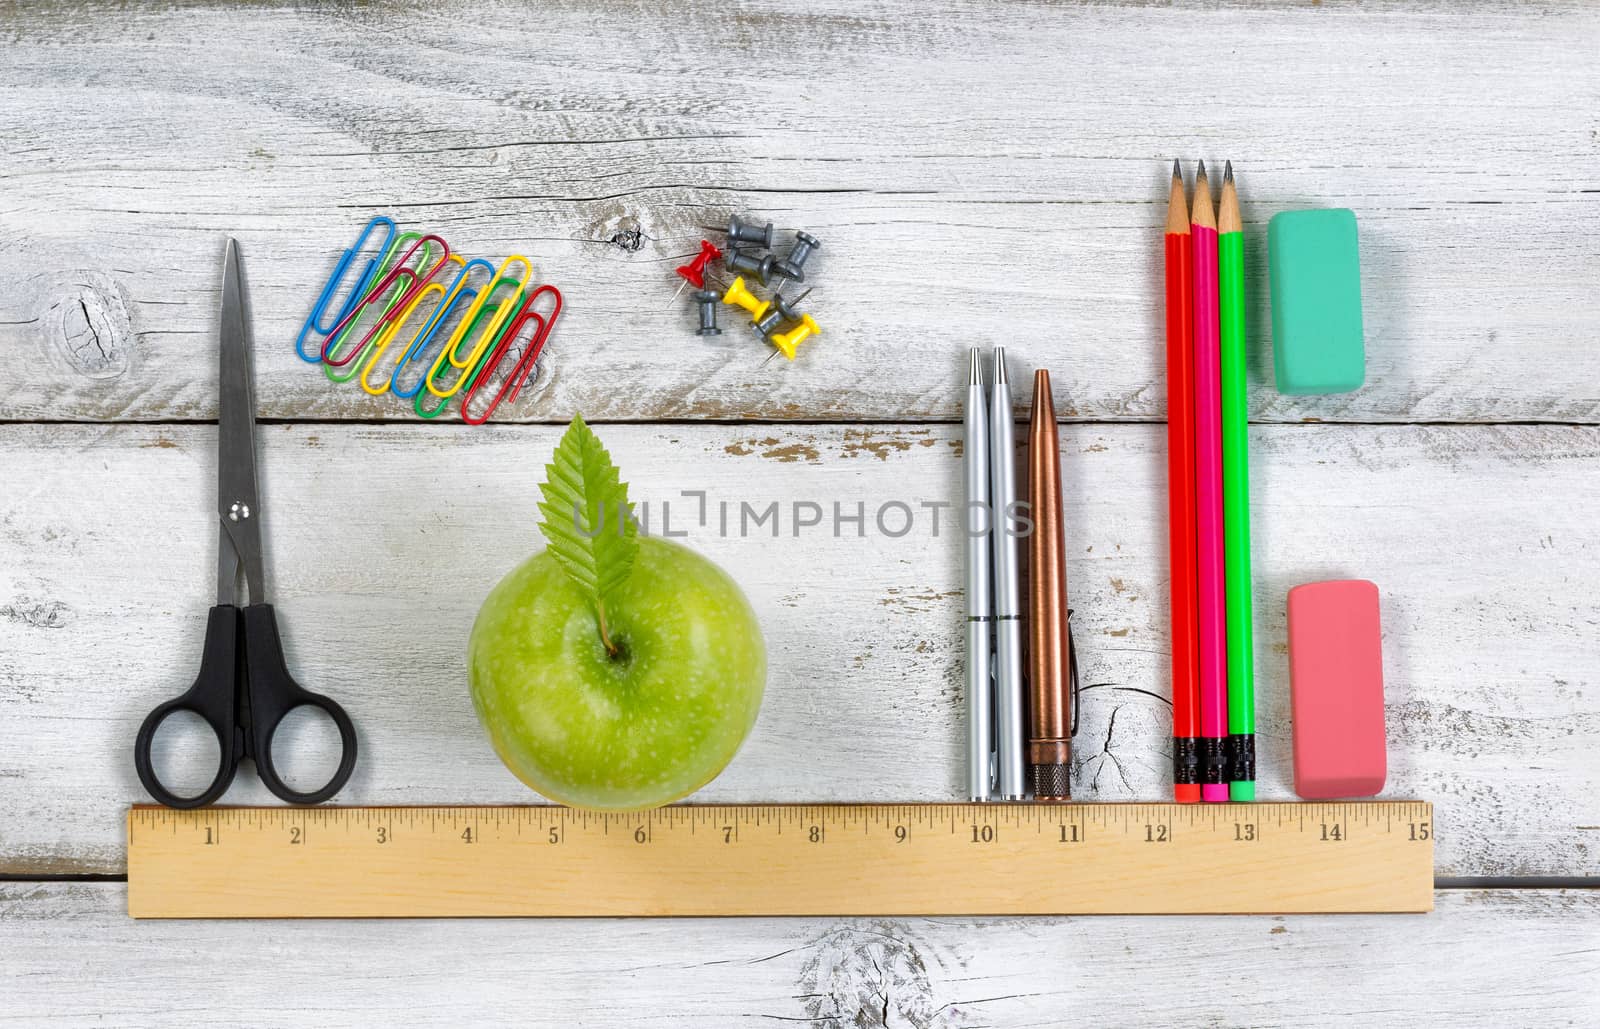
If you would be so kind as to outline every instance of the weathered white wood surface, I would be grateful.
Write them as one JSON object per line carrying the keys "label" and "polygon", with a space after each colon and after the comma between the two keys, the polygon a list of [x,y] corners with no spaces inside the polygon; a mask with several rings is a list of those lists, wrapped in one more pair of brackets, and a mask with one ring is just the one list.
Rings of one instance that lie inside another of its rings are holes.
{"label": "weathered white wood surface", "polygon": [[1095,1026],[1593,1024],[1600,1020],[1599,891],[1440,891],[1435,912],[1424,916],[871,920],[783,919],[237,923],[130,921],[121,884],[0,884],[0,969],[9,984],[1,1019],[23,1025],[370,1026],[374,1025],[547,1027],[649,1025],[712,1027],[794,1023],[826,1027]]}
{"label": "weathered white wood surface", "polygon": [[[256,319],[261,414],[278,419],[408,417],[396,403],[330,384],[291,353],[291,341],[333,259],[373,212],[439,231],[469,254],[528,253],[568,298],[543,385],[504,414],[525,420],[705,418],[888,420],[956,417],[953,354],[965,343],[1008,343],[1021,360],[1054,367],[1069,418],[1130,420],[1162,417],[1158,244],[1171,158],[1233,159],[1239,168],[1251,252],[1257,417],[1268,420],[1600,420],[1600,141],[1599,8],[1559,3],[1409,7],[1181,7],[755,1],[718,4],[475,4],[470,15],[431,4],[110,8],[69,3],[8,6],[0,55],[0,419],[204,419],[215,412],[213,333],[222,235],[241,239]],[[1300,206],[1352,206],[1362,221],[1369,385],[1343,397],[1294,399],[1269,390],[1262,230],[1273,212]],[[741,328],[709,343],[693,335],[690,304],[668,308],[672,266],[732,210],[819,234],[812,306],[825,331],[796,364],[772,363]]]}
{"label": "weathered white wood surface", "polygon": [[[476,604],[495,579],[537,544],[532,501],[554,428],[431,429],[298,361],[290,343],[333,257],[372,213],[439,231],[471,255],[529,254],[568,299],[541,385],[500,417],[537,422],[750,419],[846,425],[604,427],[640,498],[690,513],[680,489],[785,509],[782,538],[731,538],[691,525],[691,543],[729,568],[757,603],[774,660],[757,731],[703,800],[952,799],[961,793],[960,577],[956,536],[927,537],[927,511],[904,539],[790,535],[794,502],[952,501],[959,495],[953,429],[889,424],[955,418],[963,347],[994,343],[1054,372],[1059,413],[1075,422],[1146,421],[1164,416],[1158,245],[1170,158],[1233,159],[1241,176],[1252,276],[1253,414],[1261,422],[1600,422],[1600,380],[1600,9],[1588,4],[1140,6],[742,0],[710,6],[585,3],[566,8],[495,1],[476,5],[8,5],[0,29],[0,422],[180,422],[214,417],[216,305],[223,235],[240,238],[253,311],[260,415],[287,421],[405,419],[404,425],[263,427],[269,571],[295,673],[345,702],[362,730],[363,761],[341,801],[402,803],[531,800],[483,743],[463,686],[462,651]],[[1297,1023],[1598,1023],[1595,892],[1440,892],[1436,914],[1419,918],[646,921],[134,925],[116,883],[0,883],[0,1021],[22,1024],[731,1024],[789,1020],[821,1026]],[[1283,592],[1301,580],[1359,574],[1383,588],[1392,794],[1436,801],[1441,875],[1600,875],[1599,553],[1600,429],[1554,426],[1262,426],[1252,432],[1264,797],[1290,795]],[[140,795],[128,749],[140,717],[192,679],[212,585],[214,430],[198,425],[12,425],[0,439],[0,874],[120,873],[122,808]],[[1158,426],[1073,425],[1064,434],[1073,598],[1089,684],[1077,756],[1079,793],[1094,799],[1160,798],[1166,786],[1165,480]],[[1271,388],[1263,234],[1273,212],[1301,206],[1352,206],[1361,220],[1369,385],[1339,398],[1281,398]],[[794,365],[772,363],[734,322],[717,342],[697,338],[669,270],[733,210],[822,236],[811,305],[825,330]],[[228,799],[268,801],[252,779]]]}
{"label": "weathered white wood surface", "polygon": [[[1262,795],[1291,795],[1283,600],[1289,585],[1321,578],[1368,575],[1383,588],[1391,796],[1430,799],[1438,805],[1438,868],[1443,875],[1596,874],[1600,817],[1600,700],[1594,659],[1600,565],[1590,521],[1600,502],[1600,429],[1589,427],[1429,427],[1264,426],[1253,433]],[[960,461],[954,428],[612,426],[601,431],[660,532],[660,502],[671,502],[672,528],[731,571],[754,601],[770,646],[769,692],[755,732],[727,772],[697,797],[703,801],[948,800],[962,796],[961,547],[947,519],[937,540],[923,504],[957,497]],[[123,807],[141,796],[129,752],[137,723],[150,708],[192,681],[213,586],[215,431],[209,427],[69,426],[0,427],[8,494],[0,534],[0,723],[25,727],[0,748],[0,871],[121,871]],[[260,429],[269,581],[297,677],[343,702],[362,731],[362,762],[340,801],[351,803],[525,802],[536,798],[504,770],[477,727],[464,682],[464,645],[477,605],[494,581],[537,546],[536,485],[558,428],[392,427],[267,426]],[[1156,426],[1068,426],[1063,434],[1072,597],[1087,689],[1076,759],[1079,795],[1092,799],[1161,799],[1170,787],[1163,432]],[[739,539],[739,505],[781,504],[780,539],[767,526]],[[874,512],[895,501],[915,511],[914,530],[899,539],[881,534]],[[866,509],[865,537],[833,535],[833,503]],[[795,504],[818,503],[824,524],[793,536]],[[706,490],[710,525],[698,527],[682,490]],[[271,801],[248,775],[228,795],[231,802]],[[730,538],[718,530],[721,503],[730,504]]]}

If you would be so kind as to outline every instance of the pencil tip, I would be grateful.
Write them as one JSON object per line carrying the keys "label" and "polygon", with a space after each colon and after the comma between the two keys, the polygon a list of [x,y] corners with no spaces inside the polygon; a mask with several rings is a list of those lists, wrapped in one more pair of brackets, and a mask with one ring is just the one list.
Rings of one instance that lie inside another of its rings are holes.
{"label": "pencil tip", "polygon": [[1233,183],[1233,174],[1230,160],[1225,163],[1224,184]]}
{"label": "pencil tip", "polygon": [[1181,180],[1182,178],[1181,164],[1179,159],[1174,159],[1172,176],[1174,180]]}
{"label": "pencil tip", "polygon": [[1203,160],[1200,160],[1197,165],[1197,178],[1203,178],[1206,176],[1205,167]]}

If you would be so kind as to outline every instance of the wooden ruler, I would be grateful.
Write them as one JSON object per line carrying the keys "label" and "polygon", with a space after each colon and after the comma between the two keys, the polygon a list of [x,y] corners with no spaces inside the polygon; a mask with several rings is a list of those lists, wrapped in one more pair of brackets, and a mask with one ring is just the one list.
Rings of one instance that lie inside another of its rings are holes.
{"label": "wooden ruler", "polygon": [[133,917],[330,917],[1405,912],[1432,909],[1433,806],[1422,802],[1217,804],[677,806],[631,814],[600,814],[553,806],[234,808],[176,811],[154,806],[134,806],[128,816],[129,911]]}

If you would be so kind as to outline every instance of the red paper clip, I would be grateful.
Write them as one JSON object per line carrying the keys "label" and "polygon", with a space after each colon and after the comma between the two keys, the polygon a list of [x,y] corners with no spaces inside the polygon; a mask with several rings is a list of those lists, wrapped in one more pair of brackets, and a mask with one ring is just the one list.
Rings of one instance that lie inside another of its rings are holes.
{"label": "red paper clip", "polygon": [[701,240],[701,251],[689,264],[677,267],[674,272],[698,289],[704,289],[704,278],[706,269],[711,261],[722,257],[722,251],[706,240]]}
{"label": "red paper clip", "polygon": [[[524,384],[535,370],[540,356],[562,306],[562,294],[553,285],[543,285],[528,293],[516,314],[464,393],[461,403],[461,416],[464,423],[478,425],[488,420],[503,399],[515,399]],[[529,321],[538,323],[511,372],[500,385],[484,411],[479,415],[472,415],[470,408],[474,397],[494,376],[499,364],[512,347],[523,328]],[[552,308],[545,314],[532,309],[536,298],[547,293],[554,298]]]}
{"label": "red paper clip", "polygon": [[[402,311],[406,309],[409,302],[449,260],[450,252],[448,242],[436,235],[425,235],[416,240],[382,281],[368,292],[365,298],[351,308],[326,337],[321,353],[323,361],[332,366],[341,367],[361,355],[372,338]],[[362,339],[341,358],[335,359],[330,356],[330,351],[347,324],[351,323],[368,304],[377,303],[403,276],[407,279],[407,290],[388,309],[388,314],[377,321]],[[411,270],[406,265],[418,248],[429,242],[437,243],[441,250],[438,261],[424,272]]]}

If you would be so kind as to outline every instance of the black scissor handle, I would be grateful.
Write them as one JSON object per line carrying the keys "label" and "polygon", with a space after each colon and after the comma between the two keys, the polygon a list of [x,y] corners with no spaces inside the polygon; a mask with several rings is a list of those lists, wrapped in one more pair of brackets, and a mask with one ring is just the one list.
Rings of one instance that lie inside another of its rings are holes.
{"label": "black scissor handle", "polygon": [[[158,706],[143,720],[136,739],[134,756],[137,773],[145,789],[160,803],[172,808],[189,809],[204,806],[221,797],[233,780],[245,743],[237,729],[238,684],[240,680],[241,622],[239,608],[223,604],[210,609],[205,636],[200,671],[194,684],[183,694]],[[187,798],[171,792],[159,779],[153,765],[151,752],[155,736],[164,719],[179,711],[192,711],[206,721],[218,738],[221,760],[215,778],[203,792]]]}
{"label": "black scissor handle", "polygon": [[[245,652],[251,710],[250,749],[259,776],[270,791],[281,799],[294,804],[316,804],[330,799],[344,786],[353,771],[357,754],[357,742],[353,724],[342,707],[330,698],[306,690],[294,681],[286,667],[273,607],[267,603],[243,608]],[[271,747],[273,735],[289,711],[301,706],[313,706],[325,712],[337,726],[341,738],[342,756],[338,767],[328,782],[316,791],[297,792],[281,780],[274,767]]]}

